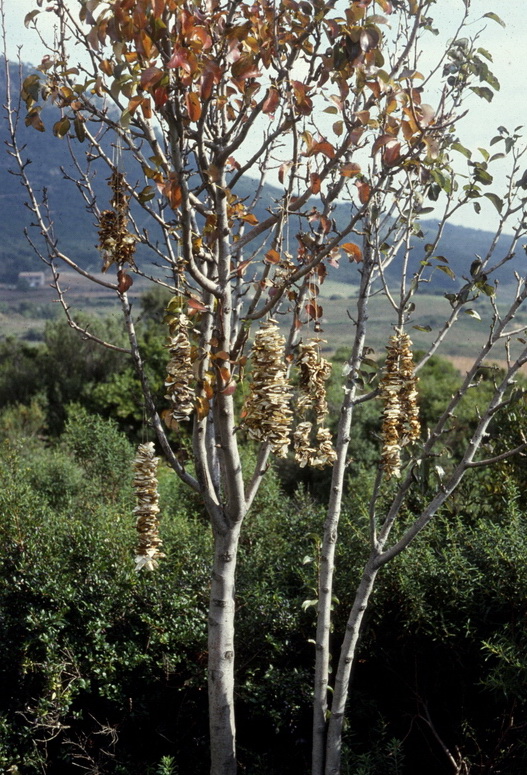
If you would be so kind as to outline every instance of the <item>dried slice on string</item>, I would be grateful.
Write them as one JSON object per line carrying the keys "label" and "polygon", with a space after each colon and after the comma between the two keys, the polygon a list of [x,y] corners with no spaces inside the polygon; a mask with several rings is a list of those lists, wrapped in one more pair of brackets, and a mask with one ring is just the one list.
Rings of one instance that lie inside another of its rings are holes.
{"label": "dried slice on string", "polygon": [[320,346],[326,341],[319,338],[311,338],[299,344],[299,353],[296,362],[300,372],[299,379],[299,396],[297,404],[297,415],[302,418],[311,413],[314,417],[317,430],[312,444],[313,426],[311,422],[303,421],[298,424],[294,434],[294,442],[295,458],[301,467],[308,465],[312,467],[322,468],[327,465],[331,465],[336,459],[336,453],[333,447],[330,430],[323,426],[328,413],[325,384],[331,375],[331,364],[321,355]]}
{"label": "dried slice on string", "polygon": [[189,420],[195,408],[195,391],[193,386],[194,378],[191,356],[191,346],[188,334],[188,329],[190,322],[186,315],[181,313],[177,322],[171,324],[171,335],[168,339],[167,346],[171,357],[167,365],[167,373],[165,379],[165,386],[166,392],[165,397],[170,401],[170,417],[177,422]]}
{"label": "dried slice on string", "polygon": [[158,481],[156,477],[158,463],[158,459],[154,454],[154,446],[153,441],[139,445],[134,463],[134,476],[133,485],[136,493],[137,505],[134,510],[138,535],[138,542],[135,560],[135,568],[137,572],[143,568],[153,571],[157,566],[159,559],[165,556],[160,550],[162,542],[159,536],[159,518],[158,493],[157,489]]}
{"label": "dried slice on string", "polygon": [[99,242],[98,247],[103,255],[103,262],[102,271],[105,272],[114,263],[121,267],[126,263],[133,265],[137,238],[128,231],[128,203],[129,197],[126,191],[123,172],[113,171],[109,184],[112,190],[111,210],[104,210],[99,217]]}
{"label": "dried slice on string", "polygon": [[251,438],[269,443],[272,451],[280,457],[286,457],[292,421],[292,412],[290,408],[291,390],[287,376],[287,368],[285,362],[285,340],[274,320],[263,324],[256,334],[251,352],[252,368],[252,382],[250,386],[250,395],[244,406],[244,422]]}
{"label": "dried slice on string", "polygon": [[384,404],[382,431],[383,447],[381,461],[387,478],[399,477],[401,472],[401,450],[403,446],[419,438],[420,430],[417,401],[417,379],[414,373],[414,367],[411,349],[411,340],[407,334],[399,332],[390,338],[387,348],[385,371],[380,383],[380,391]]}
{"label": "dried slice on string", "polygon": [[325,384],[331,375],[331,363],[321,356],[320,344],[326,341],[318,338],[311,338],[298,345],[299,353],[296,362],[300,370],[299,383],[300,394],[297,407],[300,414],[304,414],[310,409],[314,410],[318,422],[322,423],[327,415],[328,409]]}
{"label": "dried slice on string", "polygon": [[297,424],[296,428],[293,435],[293,447],[296,461],[298,462],[301,468],[305,467],[310,464],[310,460],[314,457],[316,451],[311,445],[310,439],[312,427],[312,422],[305,421]]}

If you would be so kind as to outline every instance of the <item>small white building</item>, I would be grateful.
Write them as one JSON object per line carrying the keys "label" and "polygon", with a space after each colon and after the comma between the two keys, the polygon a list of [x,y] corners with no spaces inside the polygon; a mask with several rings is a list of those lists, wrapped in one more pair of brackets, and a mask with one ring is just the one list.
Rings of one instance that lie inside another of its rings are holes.
{"label": "small white building", "polygon": [[18,280],[28,284],[29,288],[41,288],[45,286],[45,272],[20,272],[18,275]]}

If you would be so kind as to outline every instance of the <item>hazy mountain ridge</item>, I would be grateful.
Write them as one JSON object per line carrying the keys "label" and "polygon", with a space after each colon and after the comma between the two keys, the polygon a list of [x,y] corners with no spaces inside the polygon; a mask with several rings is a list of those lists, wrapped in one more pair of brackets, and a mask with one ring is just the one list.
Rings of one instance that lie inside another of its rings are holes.
{"label": "hazy mountain ridge", "polygon": [[[65,139],[59,140],[52,133],[49,119],[46,132],[42,133],[24,126],[25,107],[22,103],[19,121],[19,137],[24,148],[23,157],[31,160],[29,172],[37,192],[46,189],[51,213],[62,248],[84,267],[100,268],[100,257],[96,247],[98,236],[94,216],[88,212],[73,182],[63,180],[64,174],[75,174]],[[14,159],[5,152],[0,154],[1,191],[0,226],[2,237],[0,241],[0,282],[16,283],[19,271],[42,269],[23,233],[23,228],[31,226],[31,215],[26,206],[27,194],[18,177],[8,172],[16,167]],[[476,255],[485,255],[493,239],[492,233],[447,223],[437,253],[448,259],[448,265],[458,278],[468,275],[470,266]],[[259,220],[264,220],[283,195],[283,190],[267,184],[254,211]],[[94,165],[92,182],[96,196],[104,210],[109,198],[107,167]],[[422,221],[421,226],[425,239],[416,241],[411,261],[411,270],[417,269],[423,257],[428,234],[432,234],[435,226],[434,221]],[[357,266],[342,258],[339,269],[330,269],[331,278],[336,281],[357,284]],[[463,280],[454,281],[445,273],[436,270],[430,291],[441,293],[455,290]],[[242,199],[254,195],[254,182],[249,178],[238,183],[236,193]],[[501,282],[510,282],[513,270],[521,266],[517,255],[499,274]],[[343,222],[348,214],[349,205],[341,202],[332,214],[337,222]],[[7,123],[4,119],[0,126],[0,136],[3,148],[7,150]],[[508,247],[507,237],[501,239],[496,256],[501,258]],[[13,89],[18,87],[18,65],[11,65]],[[0,87],[1,104],[6,103],[6,86],[3,78]],[[387,274],[394,277],[398,270],[399,261],[395,261]],[[32,229],[33,238],[38,239],[38,230]],[[23,77],[30,71],[29,66],[24,66]],[[133,181],[134,172],[130,171],[128,179]],[[46,123],[47,108],[42,114]]]}

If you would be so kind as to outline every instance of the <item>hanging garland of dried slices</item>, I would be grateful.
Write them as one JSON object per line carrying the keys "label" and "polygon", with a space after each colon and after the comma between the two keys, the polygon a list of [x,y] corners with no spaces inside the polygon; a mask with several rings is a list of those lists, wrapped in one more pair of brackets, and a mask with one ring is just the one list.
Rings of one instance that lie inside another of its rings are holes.
{"label": "hanging garland of dried slices", "polygon": [[418,439],[420,434],[420,425],[418,413],[416,383],[410,337],[404,333],[398,332],[389,339],[384,374],[380,382],[380,392],[384,405],[382,431],[383,446],[381,461],[387,478],[399,477],[401,472],[401,450],[403,446]]}
{"label": "hanging garland of dried slices", "polygon": [[280,457],[286,457],[289,444],[292,421],[292,414],[290,403],[292,393],[288,380],[285,359],[285,340],[274,321],[264,322],[256,334],[250,355],[252,362],[252,381],[250,385],[250,395],[245,404],[243,413],[245,426],[251,438],[269,443],[273,452]]}
{"label": "hanging garland of dried slices", "polygon": [[134,510],[138,535],[138,543],[135,560],[135,568],[137,572],[144,568],[151,571],[156,568],[159,559],[165,556],[160,550],[162,542],[159,536],[159,518],[158,493],[157,489],[158,481],[156,477],[158,463],[158,459],[154,454],[154,446],[153,441],[139,445],[134,463],[134,476],[133,485],[136,493],[137,505]]}
{"label": "hanging garland of dried slices", "polygon": [[[113,193],[111,201],[112,210],[103,210],[99,218],[99,242],[98,247],[103,254],[103,262],[102,271],[106,272],[111,265],[115,263],[122,272],[123,265],[127,263],[133,265],[136,246],[136,237],[128,231],[128,204],[129,198],[124,183],[124,174],[114,170],[110,178],[109,183]],[[128,283],[127,287],[131,286],[131,278],[127,276]]]}
{"label": "hanging garland of dried slices", "polygon": [[317,337],[308,339],[299,345],[299,353],[296,362],[300,372],[299,381],[299,396],[297,406],[298,416],[305,417],[309,412],[313,412],[315,417],[317,446],[312,445],[311,438],[313,430],[313,422],[303,421],[298,424],[293,436],[293,445],[295,453],[295,458],[301,467],[309,466],[318,468],[322,468],[335,462],[336,454],[332,443],[330,431],[324,425],[328,412],[326,393],[326,383],[331,375],[331,364],[321,355],[320,345],[325,341]]}
{"label": "hanging garland of dried slices", "polygon": [[188,329],[190,325],[190,321],[184,313],[180,313],[178,320],[170,324],[170,334],[166,346],[170,354],[170,359],[167,365],[167,373],[165,379],[166,398],[171,403],[168,412],[168,417],[177,422],[189,420],[195,408],[194,374],[191,357],[191,344],[189,340]]}

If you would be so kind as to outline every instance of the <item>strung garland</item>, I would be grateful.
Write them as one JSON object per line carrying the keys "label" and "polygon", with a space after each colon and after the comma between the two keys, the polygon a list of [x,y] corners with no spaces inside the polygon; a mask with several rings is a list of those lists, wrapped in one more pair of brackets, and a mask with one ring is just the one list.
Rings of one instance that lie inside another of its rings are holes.
{"label": "strung garland", "polygon": [[300,393],[297,405],[299,417],[305,417],[308,412],[313,412],[315,416],[317,446],[312,445],[311,440],[313,428],[313,422],[303,421],[298,424],[293,436],[293,445],[295,453],[295,458],[301,467],[309,466],[317,468],[322,468],[335,462],[337,456],[332,443],[330,430],[323,426],[328,413],[325,384],[331,375],[331,364],[320,354],[320,345],[323,340],[316,338],[311,338],[300,344],[297,362],[300,371],[299,384]]}
{"label": "strung garland", "polygon": [[178,320],[170,326],[170,335],[166,346],[170,354],[165,382],[166,393],[164,397],[170,401],[169,417],[177,422],[189,420],[195,408],[195,393],[192,386],[194,375],[191,357],[191,346],[188,333],[190,322],[185,314],[181,313]]}
{"label": "strung garland", "polygon": [[292,421],[292,412],[290,408],[291,390],[288,380],[285,359],[285,339],[279,332],[279,328],[272,320],[263,324],[256,334],[250,355],[253,367],[250,394],[244,406],[244,423],[251,438],[269,443],[273,453],[280,457],[286,457]]}
{"label": "strung garland", "polygon": [[110,266],[114,263],[121,267],[126,263],[133,265],[136,246],[136,237],[128,231],[128,205],[129,197],[124,186],[124,174],[114,170],[109,181],[113,194],[110,203],[113,209],[103,211],[99,218],[99,242],[97,246],[103,253],[103,261],[102,271],[106,272]]}
{"label": "strung garland", "polygon": [[420,434],[420,425],[418,413],[416,384],[417,380],[414,374],[414,366],[411,348],[412,342],[407,334],[398,332],[390,338],[387,348],[387,355],[384,374],[380,382],[380,394],[384,404],[382,431],[383,446],[381,461],[387,478],[400,477],[401,470],[401,447],[418,439]]}
{"label": "strung garland", "polygon": [[159,559],[165,556],[160,550],[162,542],[159,536],[159,513],[157,485],[158,481],[156,477],[158,461],[154,454],[154,446],[153,441],[139,445],[134,463],[134,478],[133,483],[136,495],[137,505],[134,510],[136,517],[136,527],[138,534],[138,543],[135,560],[135,570],[139,571],[143,568],[153,571],[157,566]]}

